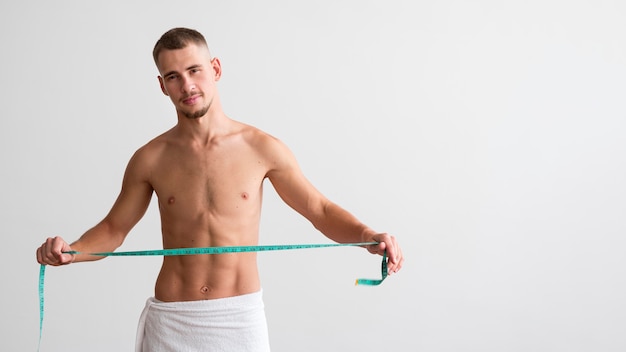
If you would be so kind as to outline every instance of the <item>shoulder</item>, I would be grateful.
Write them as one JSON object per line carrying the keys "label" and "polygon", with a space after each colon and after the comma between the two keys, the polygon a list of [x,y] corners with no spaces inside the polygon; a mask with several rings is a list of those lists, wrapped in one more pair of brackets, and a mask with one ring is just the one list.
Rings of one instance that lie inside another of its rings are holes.
{"label": "shoulder", "polygon": [[136,150],[131,160],[135,159],[139,161],[146,161],[154,157],[160,153],[164,149],[167,142],[167,136],[168,132],[166,132],[154,138]]}
{"label": "shoulder", "polygon": [[246,126],[242,134],[243,138],[264,165],[267,171],[267,177],[274,178],[281,174],[286,175],[299,170],[299,166],[295,156],[286,143],[280,139],[269,133],[252,126]]}
{"label": "shoulder", "polygon": [[157,162],[160,156],[166,148],[166,147],[169,142],[169,136],[170,131],[168,131],[154,138],[135,151],[130,160],[127,167],[128,170],[134,171],[147,176]]}
{"label": "shoulder", "polygon": [[263,157],[273,160],[279,160],[286,157],[291,159],[292,155],[291,152],[286,144],[278,138],[271,134],[253,126],[242,124],[241,131],[241,135],[244,142]]}

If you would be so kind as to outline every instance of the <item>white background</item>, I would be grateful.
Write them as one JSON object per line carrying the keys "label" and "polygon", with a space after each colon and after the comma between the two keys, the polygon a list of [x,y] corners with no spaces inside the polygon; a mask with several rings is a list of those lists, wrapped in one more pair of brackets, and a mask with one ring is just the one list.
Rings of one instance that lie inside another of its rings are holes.
{"label": "white background", "polygon": [[[308,177],[321,191],[375,229],[395,234],[402,243],[407,262],[403,271],[376,288],[352,286],[355,277],[377,277],[380,260],[355,247],[258,254],[273,351],[626,351],[626,222],[626,141],[626,4],[621,1],[432,1],[141,1],[3,1],[0,7],[0,100],[1,233],[3,238],[0,350],[33,352],[38,347],[39,319],[35,250],[47,236],[60,235],[72,242],[105,215],[117,195],[126,163],[136,149],[175,123],[175,109],[159,89],[150,51],[161,34],[174,26],[200,29],[224,67],[219,87],[226,113],[233,118],[258,126],[289,144]],[[99,262],[48,269],[42,351],[132,351],[138,315],[152,290],[161,258],[109,258]],[[328,242],[306,221],[278,200],[268,182],[262,224],[261,244]],[[160,248],[159,220],[154,203],[120,250]]]}

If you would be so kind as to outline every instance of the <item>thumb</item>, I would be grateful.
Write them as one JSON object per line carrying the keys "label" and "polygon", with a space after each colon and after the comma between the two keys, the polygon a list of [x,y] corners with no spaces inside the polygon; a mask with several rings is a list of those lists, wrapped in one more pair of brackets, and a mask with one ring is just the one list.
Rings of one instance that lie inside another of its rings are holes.
{"label": "thumb", "polygon": [[368,251],[373,254],[376,254],[383,255],[385,251],[386,247],[386,246],[385,242],[380,241],[379,243],[368,246]]}
{"label": "thumb", "polygon": [[60,257],[59,255],[59,262],[62,266],[63,265],[69,264],[73,262],[75,258],[75,254],[64,253],[61,253]]}
{"label": "thumb", "polygon": [[69,264],[73,262],[75,258],[75,254],[66,253],[72,251],[72,248],[65,242],[63,242],[63,244],[59,250],[57,254],[59,262],[60,265],[64,265]]}

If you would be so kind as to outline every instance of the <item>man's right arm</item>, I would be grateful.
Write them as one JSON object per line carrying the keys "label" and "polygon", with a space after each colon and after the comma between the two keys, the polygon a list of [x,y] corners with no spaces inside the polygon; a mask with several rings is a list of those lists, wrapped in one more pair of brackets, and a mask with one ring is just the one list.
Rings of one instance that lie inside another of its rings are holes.
{"label": "man's right arm", "polygon": [[69,264],[75,261],[84,261],[101,259],[101,256],[73,255],[63,253],[71,250],[85,253],[94,252],[111,252],[120,246],[129,232],[145,213],[150,202],[153,190],[149,182],[149,164],[145,155],[146,151],[141,148],[130,160],[126,169],[120,193],[116,201],[110,211],[103,220],[83,234],[79,239],[70,245],[60,237],[48,238],[37,250],[37,260],[40,264],[57,265]]}

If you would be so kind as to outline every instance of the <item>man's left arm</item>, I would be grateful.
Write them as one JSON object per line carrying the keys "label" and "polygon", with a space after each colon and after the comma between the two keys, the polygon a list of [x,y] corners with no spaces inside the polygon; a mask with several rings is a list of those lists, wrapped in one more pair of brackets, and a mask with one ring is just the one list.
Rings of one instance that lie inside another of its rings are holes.
{"label": "man's left arm", "polygon": [[395,237],[389,234],[377,232],[365,225],[349,212],[328,199],[311,184],[303,174],[295,158],[289,149],[281,141],[277,141],[268,149],[272,156],[272,165],[267,176],[281,198],[287,204],[310,221],[315,228],[334,241],[341,243],[366,242],[375,242],[379,244],[367,246],[369,252],[381,255],[386,252],[388,257],[388,273],[394,273],[401,269],[404,260],[401,249]]}

